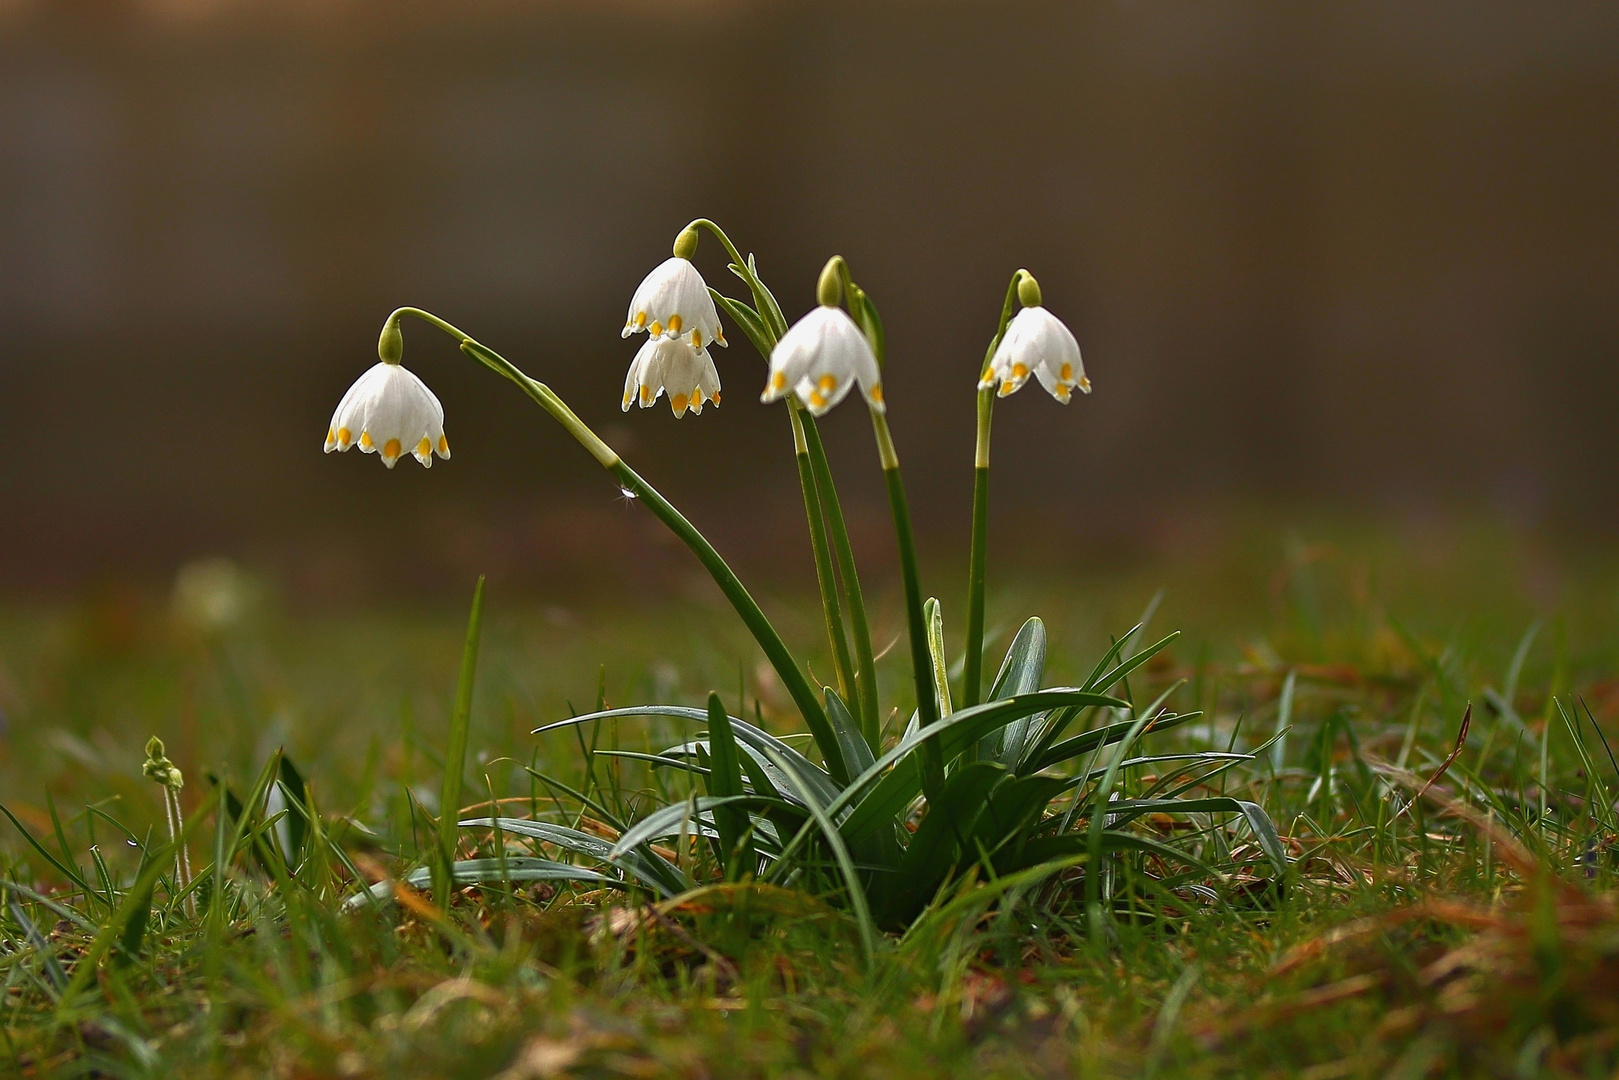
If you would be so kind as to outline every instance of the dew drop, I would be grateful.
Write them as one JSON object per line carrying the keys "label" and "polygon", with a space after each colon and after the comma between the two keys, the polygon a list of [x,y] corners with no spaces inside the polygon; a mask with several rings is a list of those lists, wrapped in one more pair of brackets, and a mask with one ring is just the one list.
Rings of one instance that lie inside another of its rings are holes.
{"label": "dew drop", "polygon": [[627,500],[633,500],[637,498],[636,493],[627,487],[620,485],[620,492],[623,498]]}

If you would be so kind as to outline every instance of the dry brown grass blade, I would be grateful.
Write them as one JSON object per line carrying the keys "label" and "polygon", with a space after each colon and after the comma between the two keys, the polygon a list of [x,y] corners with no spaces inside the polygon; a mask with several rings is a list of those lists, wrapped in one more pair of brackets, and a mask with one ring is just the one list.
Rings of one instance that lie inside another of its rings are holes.
{"label": "dry brown grass blade", "polygon": [[1453,749],[1413,798],[1396,816],[1396,819],[1406,813],[1424,797],[1428,792],[1446,773],[1463,752],[1470,727],[1472,707],[1470,701],[1465,708]]}
{"label": "dry brown grass blade", "polygon": [[1271,977],[1281,976],[1324,954],[1330,948],[1424,918],[1432,918],[1477,929],[1498,925],[1499,919],[1485,910],[1465,904],[1448,901],[1432,901],[1355,920],[1327,931],[1290,949],[1271,969]]}

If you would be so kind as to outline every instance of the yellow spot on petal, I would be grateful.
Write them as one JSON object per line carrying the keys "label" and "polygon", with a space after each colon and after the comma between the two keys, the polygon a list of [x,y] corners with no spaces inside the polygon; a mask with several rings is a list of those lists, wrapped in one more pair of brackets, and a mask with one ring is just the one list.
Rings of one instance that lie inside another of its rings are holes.
{"label": "yellow spot on petal", "polygon": [[710,399],[711,403],[717,407],[720,403],[721,397],[720,392],[716,391]]}
{"label": "yellow spot on petal", "polygon": [[647,407],[655,400],[655,396],[651,387],[643,384],[640,388],[640,400],[643,407]]}
{"label": "yellow spot on petal", "polygon": [[690,339],[691,346],[695,349],[702,349],[702,338],[700,329],[694,329],[691,334]]}
{"label": "yellow spot on petal", "polygon": [[448,457],[450,452],[446,437],[441,434],[437,447],[438,452],[441,456]]}
{"label": "yellow spot on petal", "polygon": [[995,381],[992,367],[986,367],[980,378],[980,384],[991,384]]}
{"label": "yellow spot on petal", "polygon": [[1060,403],[1067,404],[1071,398],[1071,391],[1067,386],[1059,384],[1053,395]]}
{"label": "yellow spot on petal", "polygon": [[878,403],[882,403],[884,399],[882,386],[879,384],[871,387],[868,394],[869,399]]}
{"label": "yellow spot on petal", "polygon": [[778,371],[772,375],[770,387],[773,392],[780,392],[786,387],[786,377],[784,372]]}
{"label": "yellow spot on petal", "polygon": [[687,395],[683,393],[678,393],[671,396],[670,403],[676,416],[680,416],[686,411],[688,403]]}
{"label": "yellow spot on petal", "polygon": [[813,408],[818,409],[825,407],[827,399],[819,390],[813,390],[809,396],[809,403]]}
{"label": "yellow spot on petal", "polygon": [[340,447],[346,450],[352,442],[352,434],[349,428],[344,427],[337,430],[337,441]]}
{"label": "yellow spot on petal", "polygon": [[1064,382],[1072,382],[1072,365],[1065,362],[1060,369],[1059,376],[1060,380]]}
{"label": "yellow spot on petal", "polygon": [[416,454],[418,457],[425,458],[431,455],[433,448],[431,440],[427,437],[423,437],[417,447]]}
{"label": "yellow spot on petal", "polygon": [[1014,380],[1025,380],[1029,374],[1029,369],[1025,364],[1017,363],[1013,365],[1011,373]]}
{"label": "yellow spot on petal", "polygon": [[725,347],[726,343],[722,327],[716,326],[716,333],[715,340],[721,345]]}
{"label": "yellow spot on petal", "polygon": [[636,313],[633,323],[634,327],[638,330],[645,328],[647,323],[648,317],[644,311]]}
{"label": "yellow spot on petal", "polygon": [[657,321],[653,321],[648,329],[651,336],[655,338],[661,336],[663,332],[662,324]]}
{"label": "yellow spot on petal", "polygon": [[1082,392],[1089,394],[1092,388],[1092,385],[1088,377],[1082,376],[1077,385]]}
{"label": "yellow spot on petal", "polygon": [[821,377],[818,383],[819,389],[826,394],[831,394],[836,388],[838,384],[838,380],[834,375],[826,374]]}
{"label": "yellow spot on petal", "polygon": [[374,449],[374,445],[368,431],[361,433],[359,443],[362,449],[369,450]]}
{"label": "yellow spot on petal", "polygon": [[671,335],[678,335],[682,327],[683,321],[681,316],[677,313],[670,316],[669,320],[668,329]]}
{"label": "yellow spot on petal", "polygon": [[392,459],[399,457],[402,449],[400,440],[396,439],[389,439],[385,445],[382,452],[385,458]]}
{"label": "yellow spot on petal", "polygon": [[336,439],[335,432],[329,428],[325,442],[328,447],[335,445]]}

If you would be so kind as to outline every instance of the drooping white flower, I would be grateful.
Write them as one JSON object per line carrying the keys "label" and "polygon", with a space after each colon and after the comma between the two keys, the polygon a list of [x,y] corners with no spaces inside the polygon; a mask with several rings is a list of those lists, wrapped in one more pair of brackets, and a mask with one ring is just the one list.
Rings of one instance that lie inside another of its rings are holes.
{"label": "drooping white flower", "polygon": [[639,349],[628,370],[622,404],[624,412],[638,399],[642,408],[649,408],[666,390],[675,416],[680,418],[688,409],[699,415],[706,403],[720,404],[720,382],[717,370],[707,350],[692,346],[687,340],[653,336]]}
{"label": "drooping white flower", "polygon": [[688,259],[673,255],[649,273],[634,293],[621,336],[626,338],[645,329],[654,339],[664,336],[683,339],[696,349],[702,349],[713,343],[726,346],[716,307],[702,276]]}
{"label": "drooping white flower", "polygon": [[377,453],[390,470],[401,456],[409,452],[425,467],[431,467],[433,454],[448,460],[451,455],[443,430],[443,409],[438,399],[416,375],[398,364],[379,362],[362,375],[345,394],[333,415],[325,443],[325,452],[346,451],[356,444],[364,453]]}
{"label": "drooping white flower", "polygon": [[879,366],[864,333],[841,308],[821,305],[798,321],[780,339],[771,354],[769,379],[761,400],[767,402],[778,400],[791,389],[815,417],[822,415],[840,402],[858,380],[871,409],[885,411]]}
{"label": "drooping white flower", "polygon": [[1020,389],[1032,373],[1049,393],[1061,403],[1068,403],[1075,388],[1086,394],[1091,393],[1091,383],[1085,374],[1079,347],[1073,335],[1063,323],[1042,306],[1036,305],[1022,308],[1008,325],[1001,342],[978,384],[980,390],[998,387],[998,396],[1004,397]]}

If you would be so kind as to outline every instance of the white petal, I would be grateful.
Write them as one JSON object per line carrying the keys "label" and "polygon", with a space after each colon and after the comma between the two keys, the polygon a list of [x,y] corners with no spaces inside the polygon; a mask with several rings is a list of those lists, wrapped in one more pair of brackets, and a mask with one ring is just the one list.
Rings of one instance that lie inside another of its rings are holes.
{"label": "white petal", "polygon": [[701,275],[689,260],[676,256],[666,260],[647,275],[633,295],[622,337],[644,330],[655,336],[681,337],[695,348],[703,348],[713,342],[725,344],[715,304]]}
{"label": "white petal", "polygon": [[872,408],[883,410],[880,373],[875,358],[862,331],[842,309],[822,305],[799,320],[780,340],[772,353],[770,374],[762,399],[767,402],[779,399],[791,389],[817,417],[839,403],[858,380]]}
{"label": "white petal", "polygon": [[444,437],[442,405],[421,380],[402,366],[379,362],[360,377],[340,402],[329,429],[328,449],[345,450],[356,443],[365,453],[379,453],[390,469],[400,456],[411,454],[427,465],[435,452],[447,459],[450,453]]}

